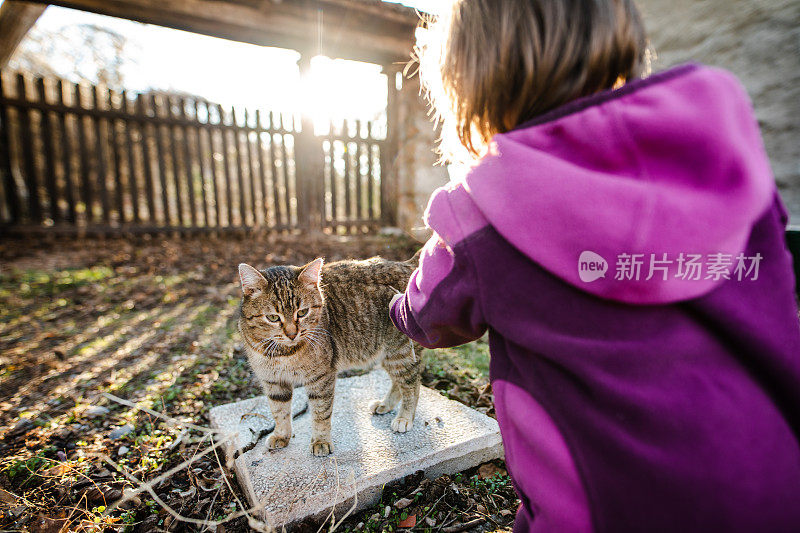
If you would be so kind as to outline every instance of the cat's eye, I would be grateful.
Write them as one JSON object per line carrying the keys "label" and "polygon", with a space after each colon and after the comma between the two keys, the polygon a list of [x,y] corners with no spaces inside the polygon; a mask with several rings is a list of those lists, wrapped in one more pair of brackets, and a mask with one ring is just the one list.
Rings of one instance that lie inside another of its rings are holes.
{"label": "cat's eye", "polygon": [[298,310],[297,314],[298,318],[301,318],[307,315],[309,311],[309,309],[308,308],[304,308],[299,310]]}
{"label": "cat's eye", "polygon": [[271,322],[275,322],[276,323],[280,321],[280,317],[278,315],[274,314],[269,314],[265,315],[267,320]]}

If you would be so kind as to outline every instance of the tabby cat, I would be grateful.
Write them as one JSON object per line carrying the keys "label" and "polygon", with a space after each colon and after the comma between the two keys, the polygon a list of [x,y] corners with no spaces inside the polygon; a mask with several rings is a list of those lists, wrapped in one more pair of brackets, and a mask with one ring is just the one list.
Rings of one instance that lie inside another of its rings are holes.
{"label": "tabby cat", "polygon": [[420,349],[394,327],[389,318],[388,305],[397,289],[404,289],[418,261],[417,256],[406,262],[388,261],[378,257],[362,261],[342,261],[324,265],[321,257],[302,267],[278,266],[260,271],[246,264],[238,265],[243,294],[238,325],[251,367],[264,388],[276,425],[268,440],[268,449],[287,447],[292,434],[291,402],[294,385],[305,385],[312,419],[311,453],[316,456],[326,456],[334,451],[330,436],[332,408],[336,377],[340,371],[380,362],[391,378],[392,384],[385,398],[370,405],[371,412],[384,415],[401,403],[390,427],[396,432],[406,432],[412,425],[419,395],[421,363],[419,357]]}

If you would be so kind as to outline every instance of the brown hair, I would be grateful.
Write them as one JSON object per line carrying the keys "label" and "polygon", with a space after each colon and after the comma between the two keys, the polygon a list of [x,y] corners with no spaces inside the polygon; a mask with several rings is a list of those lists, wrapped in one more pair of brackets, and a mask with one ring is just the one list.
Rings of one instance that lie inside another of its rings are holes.
{"label": "brown hair", "polygon": [[450,14],[433,23],[428,31],[440,39],[438,46],[429,44],[418,50],[422,69],[422,81],[434,106],[438,118],[453,122],[460,142],[473,155],[478,155],[494,134],[506,132],[538,116],[577,98],[614,87],[618,82],[644,75],[647,68],[647,39],[639,13],[632,0],[455,0]]}

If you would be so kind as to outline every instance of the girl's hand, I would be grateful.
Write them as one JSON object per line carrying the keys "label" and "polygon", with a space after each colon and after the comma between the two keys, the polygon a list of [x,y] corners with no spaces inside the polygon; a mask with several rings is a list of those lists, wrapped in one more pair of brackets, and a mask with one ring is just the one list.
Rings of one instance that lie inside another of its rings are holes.
{"label": "girl's hand", "polygon": [[395,294],[390,302],[389,307],[390,312],[396,301],[403,297],[405,293],[397,293],[399,294]]}

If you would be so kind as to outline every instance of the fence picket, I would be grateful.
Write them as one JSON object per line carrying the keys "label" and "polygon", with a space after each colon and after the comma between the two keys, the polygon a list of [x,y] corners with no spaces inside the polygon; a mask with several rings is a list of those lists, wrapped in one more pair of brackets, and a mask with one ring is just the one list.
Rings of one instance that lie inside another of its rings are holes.
{"label": "fence picket", "polygon": [[[144,95],[139,93],[136,102],[137,114],[141,137],[141,143],[143,158],[143,164],[148,212],[148,221],[152,224],[157,223],[155,207],[155,191],[152,167],[152,162],[149,139],[153,137],[148,135],[147,120],[148,117]],[[152,126],[157,129],[157,123]]]}
{"label": "fence picket", "polygon": [[384,140],[374,138],[373,122],[357,120],[331,126],[323,137],[314,135],[310,122],[300,129],[292,115],[276,112],[263,113],[234,107],[228,110],[200,99],[152,92],[134,95],[104,87],[37,78],[32,82],[20,74],[15,74],[16,90],[10,92],[0,76],[0,160],[3,227],[21,231],[47,231],[51,221],[63,233],[86,233],[182,231],[198,230],[223,231],[262,227],[278,230],[313,227],[354,230],[376,225],[384,202],[382,169]]}
{"label": "fence picket", "polygon": [[78,142],[80,154],[79,161],[79,177],[81,184],[80,188],[82,201],[87,224],[94,223],[94,211],[93,190],[89,179],[90,173],[90,163],[87,142],[86,116],[82,113],[83,109],[83,92],[80,84],[74,83],[74,102],[76,103],[75,112],[76,125],[78,133]]}
{"label": "fence picket", "polygon": [[[277,157],[278,157],[275,140],[276,136],[275,129],[275,116],[273,112],[269,112],[269,116],[270,124],[269,137],[271,172],[271,181],[273,192],[274,214],[276,226],[280,226],[284,220],[281,216],[281,205],[279,191],[277,168]],[[288,217],[285,222],[288,226]]]}
{"label": "fence picket", "polygon": [[[157,159],[159,175],[159,181],[161,189],[163,223],[166,227],[174,226],[174,218],[171,213],[171,209],[168,197],[168,185],[165,155],[164,138],[162,125],[157,121],[154,125],[154,130],[156,142]],[[155,94],[151,94],[150,102],[154,118],[160,116],[158,103]],[[166,128],[170,128],[167,124]]]}
{"label": "fence picket", "polygon": [[[180,151],[178,147],[179,143],[177,133],[180,128],[176,125],[168,125],[167,128],[170,147],[170,157],[172,165],[172,182],[175,192],[175,201],[177,213],[178,225],[185,228],[185,213],[183,201],[183,188],[181,185],[181,178],[179,156]],[[166,106],[165,112],[167,117],[171,119],[175,118],[173,111],[172,97],[166,96],[162,100],[162,105]]]}
{"label": "fence picket", "polygon": [[361,164],[362,152],[361,121],[357,119],[356,123],[356,134],[355,139],[356,143],[355,158],[356,163],[355,170],[356,212],[356,219],[360,220],[364,219],[363,208],[363,203],[362,170]]}
{"label": "fence picket", "polygon": [[[134,146],[131,131],[134,121],[122,120],[121,122],[124,130],[127,153],[128,180],[127,180],[129,199],[130,197],[134,225],[140,223],[139,200],[139,191],[135,160]],[[128,96],[126,91],[122,91],[121,98],[121,108],[124,113],[128,114],[129,103]],[[142,127],[139,132],[142,140],[144,140]]]}
{"label": "fence picket", "polygon": [[221,105],[217,105],[219,116],[220,131],[222,138],[223,159],[225,175],[227,210],[227,226],[234,226],[233,217],[231,181],[229,154],[229,144],[227,134],[230,128],[225,128],[224,119],[224,114]]}
{"label": "fence picket", "polygon": [[372,122],[367,122],[367,155],[368,159],[367,164],[367,200],[368,204],[367,217],[371,221],[374,217],[374,187],[373,178],[374,174],[373,161],[373,126]]}
{"label": "fence picket", "polygon": [[[12,225],[18,222],[21,218],[20,199],[16,184],[14,180],[10,147],[11,143],[11,132],[8,109],[6,105],[0,105],[0,165],[2,165],[4,195],[8,209],[8,224]],[[2,75],[0,75],[0,99],[5,99],[5,90],[3,82]]]}
{"label": "fence picket", "polygon": [[280,130],[282,131],[281,136],[281,151],[282,173],[284,189],[284,195],[286,218],[286,225],[288,226],[292,225],[296,222],[292,216],[289,168],[288,162],[289,160],[286,140],[287,136],[287,129],[284,123],[284,116],[281,112],[279,115]]}
{"label": "fence picket", "polygon": [[[58,203],[58,195],[56,185],[55,169],[56,163],[54,154],[52,118],[49,111],[43,110],[41,113],[41,119],[39,131],[41,137],[44,155],[43,162],[44,166],[45,188],[47,193],[50,215],[54,223],[59,223],[61,218]],[[46,103],[46,92],[43,78],[36,79],[36,89],[39,102]]]}
{"label": "fence picket", "polygon": [[[188,196],[187,201],[190,209],[191,227],[197,227],[197,218],[193,171],[193,164],[190,151],[189,136],[189,128],[185,124],[181,131],[182,135],[183,153],[184,169],[187,182],[187,190]],[[179,111],[178,116],[184,124],[188,122],[186,111],[186,99],[182,97],[178,99]]]}
{"label": "fence picket", "polygon": [[253,226],[259,226],[259,224],[256,207],[255,171],[254,173],[253,156],[250,138],[249,117],[248,111],[245,108],[244,113],[244,123],[245,129],[243,133],[246,148],[245,153],[247,160],[248,174],[250,194],[250,203],[252,223]]}
{"label": "fence picket", "polygon": [[267,195],[266,174],[264,170],[265,165],[264,158],[264,149],[262,139],[263,126],[262,124],[260,110],[255,110],[256,132],[256,142],[255,146],[257,151],[257,156],[259,171],[259,179],[261,195],[261,201],[260,210],[262,213],[264,226],[270,226],[269,219]]}
{"label": "fence picket", "polygon": [[[20,130],[22,141],[22,145],[20,146],[23,156],[25,175],[25,181],[28,193],[28,204],[29,216],[34,222],[39,223],[43,222],[39,193],[38,178],[35,166],[33,137],[31,126],[32,110],[28,109],[18,111]],[[22,99],[27,99],[25,77],[20,73],[17,78],[17,85],[18,93]]]}
{"label": "fence picket", "polygon": [[[206,227],[210,227],[210,208],[207,196],[206,187],[206,171],[204,162],[203,145],[201,135],[202,130],[199,126],[195,125],[194,130],[196,142],[196,150],[200,180],[201,195],[203,210],[203,222]],[[195,124],[199,124],[199,99],[192,99],[193,105]]]}
{"label": "fence picket", "polygon": [[[62,111],[57,111],[60,130],[62,135],[61,140],[61,152],[64,181],[64,187],[67,205],[67,213],[66,220],[69,224],[76,225],[76,208],[74,190],[73,184],[74,184],[72,169],[72,157],[73,150],[71,129],[68,129],[67,122],[67,114]],[[64,86],[62,80],[58,80],[56,84],[57,98],[57,103],[64,107]]]}
{"label": "fence picket", "polygon": [[[99,193],[101,204],[101,214],[103,222],[109,226],[110,219],[107,177],[107,157],[103,139],[103,120],[96,114],[92,114],[92,121],[94,126],[95,146],[95,153],[98,163],[96,175],[96,181]],[[100,110],[97,86],[91,86],[92,105],[94,110]]]}
{"label": "fence picket", "polygon": [[241,131],[239,130],[236,116],[235,107],[231,107],[231,118],[233,127],[231,131],[234,137],[234,147],[237,172],[237,178],[239,198],[239,226],[247,226],[247,206],[245,200],[244,169],[242,160],[241,137]]}
{"label": "fence picket", "polygon": [[[123,188],[121,174],[121,169],[122,165],[121,161],[122,157],[120,151],[119,140],[117,132],[117,120],[113,118],[108,119],[109,135],[109,142],[111,146],[115,189],[115,206],[117,213],[117,220],[118,224],[125,224],[125,218],[123,199]],[[114,95],[110,88],[106,90],[107,100],[109,109],[115,109],[114,100]]]}

